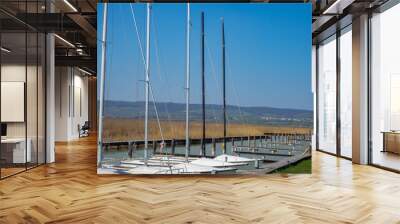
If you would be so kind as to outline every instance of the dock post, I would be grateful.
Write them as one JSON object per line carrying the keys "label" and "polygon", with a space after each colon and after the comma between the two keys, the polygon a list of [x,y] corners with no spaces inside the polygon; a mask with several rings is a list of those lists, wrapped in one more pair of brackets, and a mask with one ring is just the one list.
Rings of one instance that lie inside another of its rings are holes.
{"label": "dock post", "polygon": [[172,139],[171,142],[171,154],[174,155],[175,155],[175,139]]}
{"label": "dock post", "polygon": [[190,138],[188,138],[188,156],[190,156],[190,150],[191,142]]}
{"label": "dock post", "polygon": [[266,148],[267,146],[267,140],[268,142],[267,137],[265,134],[264,139],[264,144]]}
{"label": "dock post", "polygon": [[261,136],[261,141],[260,139],[261,143],[261,147],[264,147],[265,140],[265,136],[263,136],[265,135]]}
{"label": "dock post", "polygon": [[251,147],[250,143],[251,145],[250,140],[250,136],[248,136],[248,147]]}
{"label": "dock post", "polygon": [[128,154],[129,158],[132,158],[133,156],[132,142],[130,140],[128,143]]}
{"label": "dock post", "polygon": [[[204,139],[203,138],[199,141],[201,141],[201,146],[204,146],[204,150],[203,149],[202,147],[200,151],[200,156],[205,156],[205,152]],[[204,151],[204,153],[202,152]]]}
{"label": "dock post", "polygon": [[254,165],[255,169],[259,169],[259,161],[260,160],[256,159]]}
{"label": "dock post", "polygon": [[243,137],[241,137],[241,146],[243,146]]}
{"label": "dock post", "polygon": [[157,143],[154,139],[153,142],[153,153],[156,153]]}
{"label": "dock post", "polygon": [[212,140],[212,152],[211,150],[212,157],[214,157],[216,153],[216,142],[214,137]]}

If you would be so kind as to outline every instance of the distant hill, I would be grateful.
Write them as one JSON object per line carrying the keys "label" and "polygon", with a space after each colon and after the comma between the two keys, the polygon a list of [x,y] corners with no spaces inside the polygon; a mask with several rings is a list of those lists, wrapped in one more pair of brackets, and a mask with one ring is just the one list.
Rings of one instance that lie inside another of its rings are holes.
{"label": "distant hill", "polygon": [[[289,126],[312,127],[313,117],[313,112],[309,110],[290,109],[267,107],[240,107],[231,105],[227,105],[227,117],[229,122],[244,123],[259,124],[280,125]],[[135,102],[113,101],[106,101],[104,109],[105,117],[116,118],[121,118],[144,119],[144,102],[139,101]],[[182,103],[161,102],[156,104],[160,119],[165,120],[185,121],[186,105]],[[222,105],[206,104],[206,120],[209,122],[223,122],[223,109]],[[190,104],[190,117],[191,121],[201,121],[202,117],[201,108],[201,104]],[[153,103],[150,102],[149,107],[149,119],[155,119],[156,117]]]}

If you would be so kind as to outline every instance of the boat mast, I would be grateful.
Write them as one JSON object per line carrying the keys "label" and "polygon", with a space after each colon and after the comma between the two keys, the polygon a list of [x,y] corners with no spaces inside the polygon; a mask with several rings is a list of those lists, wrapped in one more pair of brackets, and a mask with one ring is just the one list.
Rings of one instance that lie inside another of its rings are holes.
{"label": "boat mast", "polygon": [[205,131],[205,86],[204,64],[204,12],[202,12],[201,15],[201,65],[202,85],[202,138],[201,145],[202,155],[205,156]]}
{"label": "boat mast", "polygon": [[145,143],[144,158],[145,165],[147,165],[148,155],[148,122],[149,102],[149,86],[150,66],[150,27],[151,7],[150,3],[147,3],[147,9],[146,40],[146,67],[145,88],[145,131],[144,135],[145,139]]}
{"label": "boat mast", "polygon": [[104,107],[103,103],[104,99],[104,86],[105,72],[105,68],[106,62],[105,64],[106,49],[106,45],[107,23],[107,3],[104,3],[103,14],[103,21],[102,38],[101,42],[102,46],[101,62],[100,81],[100,85],[99,114],[99,118],[98,139],[98,154],[97,163],[98,167],[101,167],[102,157],[102,152],[103,138],[102,134],[103,130],[103,117]]}
{"label": "boat mast", "polygon": [[223,143],[224,141],[223,154],[225,154],[227,150],[226,149],[226,94],[225,75],[225,38],[224,25],[224,21],[222,17],[221,21],[222,25],[222,65],[223,87],[223,113],[224,131],[223,129],[224,138]]}
{"label": "boat mast", "polygon": [[187,3],[187,19],[186,40],[186,89],[185,87],[186,93],[186,149],[185,154],[186,162],[188,162],[189,150],[190,145],[189,138],[189,109],[190,89],[190,25],[191,27],[190,20],[190,5],[191,4]]}

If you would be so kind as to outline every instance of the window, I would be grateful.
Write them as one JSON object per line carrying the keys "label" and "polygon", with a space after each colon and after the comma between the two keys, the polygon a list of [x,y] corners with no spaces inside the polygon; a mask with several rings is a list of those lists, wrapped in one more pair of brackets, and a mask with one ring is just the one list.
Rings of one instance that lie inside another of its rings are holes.
{"label": "window", "polygon": [[400,170],[400,106],[399,102],[400,96],[400,65],[399,61],[400,43],[400,33],[398,29],[398,21],[400,21],[400,4],[399,4],[379,14],[374,15],[371,20],[372,60],[371,85],[371,109],[370,114],[372,123],[371,126],[372,154],[372,162],[373,164],[397,170]]}
{"label": "window", "polygon": [[340,147],[341,155],[345,157],[352,158],[352,37],[351,26],[350,26],[341,31],[340,42],[340,123],[340,143],[341,143]]}
{"label": "window", "polygon": [[336,36],[334,35],[319,45],[318,52],[318,115],[318,149],[332,153],[336,153]]}

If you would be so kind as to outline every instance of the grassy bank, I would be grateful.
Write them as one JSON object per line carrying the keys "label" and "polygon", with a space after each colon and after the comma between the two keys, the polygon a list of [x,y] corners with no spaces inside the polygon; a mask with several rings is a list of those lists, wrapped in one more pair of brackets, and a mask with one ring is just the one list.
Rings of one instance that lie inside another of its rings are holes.
{"label": "grassy bank", "polygon": [[305,159],[300,161],[296,163],[280,169],[276,170],[277,173],[281,173],[298,174],[311,174],[312,166],[312,161],[310,157],[309,159]]}

